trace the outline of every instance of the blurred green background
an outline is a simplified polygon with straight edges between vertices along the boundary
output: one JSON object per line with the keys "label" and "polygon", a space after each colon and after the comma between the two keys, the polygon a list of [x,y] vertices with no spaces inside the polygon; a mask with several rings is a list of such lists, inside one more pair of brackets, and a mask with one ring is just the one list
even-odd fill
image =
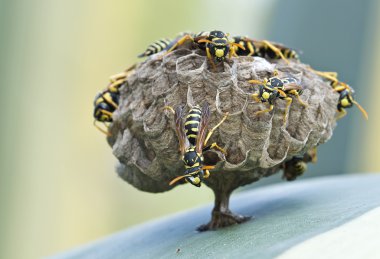
{"label": "blurred green background", "polygon": [[[248,35],[254,38],[274,40],[303,51],[302,60],[318,69],[339,72],[341,79],[352,85],[357,91],[356,99],[369,111],[370,120],[366,123],[356,108],[350,109],[347,117],[340,121],[331,141],[321,147],[318,164],[312,166],[305,177],[325,174],[380,171],[380,160],[377,155],[380,110],[377,105],[380,88],[377,84],[380,67],[380,3],[375,0],[358,1],[354,0],[288,1],[271,0],[195,1],[127,1],[123,0],[101,1],[0,0],[0,72],[2,125],[1,132],[0,195],[0,258],[36,258],[56,253],[155,217],[212,202],[213,196],[208,188],[195,189],[190,186],[182,186],[168,193],[154,194],[140,192],[118,178],[114,170],[116,161],[103,135],[92,126],[92,104],[94,95],[107,85],[109,76],[121,71],[136,61],[136,55],[142,52],[150,42],[162,37],[172,37],[181,31],[195,31],[218,29],[236,35]],[[256,185],[280,180],[278,175]]]}

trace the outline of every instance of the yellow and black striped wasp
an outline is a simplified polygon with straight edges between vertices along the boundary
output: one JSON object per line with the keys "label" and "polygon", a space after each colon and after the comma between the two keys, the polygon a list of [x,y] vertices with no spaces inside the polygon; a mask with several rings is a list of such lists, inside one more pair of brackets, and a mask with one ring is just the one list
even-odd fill
{"label": "yellow and black striped wasp", "polygon": [[220,147],[215,142],[210,145],[206,145],[215,130],[226,120],[228,113],[224,116],[220,122],[207,133],[207,131],[210,115],[209,105],[205,103],[202,108],[197,105],[190,109],[186,117],[185,123],[183,123],[183,107],[177,107],[176,110],[169,106],[165,106],[165,108],[171,110],[174,114],[176,132],[179,142],[179,148],[182,156],[182,160],[185,166],[185,171],[184,175],[174,178],[168,185],[172,185],[184,178],[188,182],[197,187],[200,187],[202,180],[209,177],[210,173],[209,171],[216,167],[212,165],[204,165],[204,158],[203,153],[211,149],[219,150],[224,155],[226,154],[225,150]]}
{"label": "yellow and black striped wasp", "polygon": [[272,42],[265,40],[256,40],[243,36],[234,36],[232,38],[234,42],[239,44],[239,45],[244,47],[244,49],[235,47],[233,47],[233,51],[235,52],[237,56],[256,56],[261,57],[267,59],[282,59],[289,63],[288,59],[294,59],[299,60],[298,52],[281,44]]}
{"label": "yellow and black striped wasp", "polygon": [[355,104],[361,112],[363,116],[367,121],[368,119],[368,114],[366,111],[359,103],[354,100],[353,96],[353,92],[352,88],[348,85],[342,82],[338,82],[334,87],[333,85],[334,91],[335,91],[339,93],[339,99],[337,107],[337,109],[339,113],[338,119],[344,117],[347,113],[345,109],[352,107],[354,103]]}
{"label": "yellow and black striped wasp", "polygon": [[237,43],[233,42],[233,40],[229,38],[229,34],[227,34],[221,31],[213,30],[215,31],[203,31],[199,33],[195,34],[186,34],[182,37],[177,40],[170,49],[166,52],[169,53],[181,45],[188,41],[192,41],[201,49],[206,51],[207,57],[211,64],[214,69],[216,69],[215,61],[216,63],[223,62],[226,58],[228,54],[230,59],[234,54],[233,47],[244,49],[244,47]]}
{"label": "yellow and black striped wasp", "polygon": [[144,52],[137,56],[139,57],[139,58],[151,56],[152,55],[168,49],[171,47],[172,40],[167,38],[162,38],[164,39],[160,39],[150,44]]}
{"label": "yellow and black striped wasp", "polygon": [[184,35],[191,34],[187,32],[182,32],[178,34],[174,39],[164,38],[157,40],[150,44],[144,52],[137,56],[140,58],[147,57],[158,53],[164,51],[168,51],[173,45],[177,43],[177,41],[183,37]]}
{"label": "yellow and black striped wasp", "polygon": [[330,81],[330,84],[332,88],[333,88],[335,92],[339,93],[339,98],[337,106],[337,110],[339,114],[337,118],[338,119],[340,119],[344,117],[347,113],[345,109],[350,108],[355,104],[361,112],[363,116],[367,121],[368,119],[368,114],[366,111],[353,97],[354,92],[352,88],[347,84],[338,80],[337,77],[338,77],[336,72],[326,72],[318,71],[313,69],[309,69],[311,70],[318,75],[325,78]]}
{"label": "yellow and black striped wasp", "polygon": [[[110,77],[110,82],[106,89],[96,95],[94,101],[94,110],[93,114],[94,118],[94,126],[98,129],[105,134],[109,136],[108,127],[108,123],[112,122],[112,115],[114,111],[118,108],[120,93],[119,89],[126,81],[128,77],[133,71],[136,66],[137,65],[133,65],[121,73],[114,75]],[[101,128],[96,122],[101,122],[105,124],[107,130]]]}
{"label": "yellow and black striped wasp", "polygon": [[250,80],[247,82],[259,85],[259,92],[251,95],[256,102],[269,103],[269,108],[261,111],[257,111],[254,115],[259,115],[273,110],[275,101],[278,99],[282,99],[286,100],[286,105],[284,117],[284,123],[286,123],[286,118],[288,111],[288,109],[292,102],[293,101],[290,95],[295,95],[302,106],[307,107],[307,104],[303,102],[300,96],[302,93],[302,87],[298,84],[296,79],[291,77],[287,77],[281,78],[277,77],[277,72],[275,72],[275,76],[268,79],[264,79],[264,81],[254,80]]}
{"label": "yellow and black striped wasp", "polygon": [[288,181],[292,181],[296,179],[297,177],[302,175],[307,169],[308,168],[307,163],[309,162],[316,163],[317,161],[317,147],[314,147],[309,150],[303,155],[295,156],[290,159],[290,160],[283,163],[283,174],[282,178]]}

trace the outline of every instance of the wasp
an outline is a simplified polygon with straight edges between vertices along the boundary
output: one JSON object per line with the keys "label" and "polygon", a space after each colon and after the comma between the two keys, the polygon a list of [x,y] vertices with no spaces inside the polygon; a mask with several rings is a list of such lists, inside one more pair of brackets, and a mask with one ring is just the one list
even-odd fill
{"label": "wasp", "polygon": [[139,58],[151,56],[151,55],[156,54],[160,52],[169,50],[177,41],[185,35],[190,34],[187,32],[182,32],[178,34],[175,39],[164,38],[157,40],[149,45],[145,51],[139,55],[138,56]]}
{"label": "wasp", "polygon": [[195,34],[190,33],[185,35],[177,40],[170,49],[166,52],[169,53],[181,45],[188,41],[192,41],[201,49],[206,51],[207,57],[214,69],[216,69],[215,61],[217,63],[224,62],[228,54],[230,59],[234,53],[233,47],[244,49],[244,47],[237,43],[233,42],[233,40],[229,38],[229,34],[227,34],[221,31],[213,30],[215,31],[203,31],[199,33]]}
{"label": "wasp", "polygon": [[179,142],[179,147],[182,157],[183,162],[185,167],[185,171],[184,175],[174,178],[168,185],[172,185],[180,180],[185,178],[186,181],[197,187],[200,187],[203,179],[208,178],[210,174],[209,170],[215,169],[215,166],[204,164],[204,158],[203,153],[211,149],[218,150],[224,155],[227,154],[225,150],[219,146],[215,142],[210,145],[206,145],[215,130],[225,121],[228,116],[227,112],[220,122],[207,133],[207,131],[210,115],[210,110],[208,105],[206,102],[202,108],[197,105],[190,109],[186,117],[185,123],[183,123],[183,107],[177,107],[176,110],[169,106],[165,106],[165,108],[171,110],[174,114],[176,132]]}
{"label": "wasp", "polygon": [[239,49],[241,48],[234,47],[233,51],[238,56],[257,56],[268,59],[282,59],[286,62],[289,63],[288,59],[294,59],[299,60],[298,52],[281,44],[275,43],[265,40],[254,40],[244,36],[236,36],[232,38],[234,42],[244,47],[244,49]]}
{"label": "wasp", "polygon": [[354,103],[355,104],[361,112],[363,116],[367,121],[368,119],[368,114],[364,108],[357,102],[354,100],[353,96],[353,92],[352,88],[348,85],[342,82],[338,82],[334,87],[334,91],[338,92],[339,94],[339,99],[337,107],[337,109],[339,113],[338,119],[343,118],[347,113],[345,109],[352,107]]}
{"label": "wasp", "polygon": [[307,169],[307,163],[309,162],[316,163],[317,161],[317,148],[315,147],[306,152],[304,155],[296,156],[293,157],[288,161],[283,164],[283,176],[282,178],[287,180],[288,181],[292,181],[296,179],[297,177],[302,175]]}
{"label": "wasp", "polygon": [[152,55],[160,52],[166,50],[171,47],[172,40],[168,38],[162,38],[164,39],[160,39],[150,44],[144,52],[137,56],[139,57],[139,58],[151,56]]}
{"label": "wasp", "polygon": [[[110,82],[106,89],[96,95],[94,101],[94,110],[93,114],[94,118],[94,126],[98,129],[105,134],[109,136],[108,127],[108,123],[112,123],[112,115],[114,111],[118,108],[119,102],[120,93],[119,89],[126,81],[131,72],[132,72],[137,65],[133,65],[127,69],[123,72],[110,77]],[[101,122],[105,124],[107,130],[102,129],[101,127],[97,125],[97,122]]]}
{"label": "wasp", "polygon": [[367,121],[368,119],[368,114],[366,110],[353,98],[354,90],[347,84],[338,80],[338,76],[336,72],[326,72],[318,71],[313,69],[309,69],[311,70],[318,75],[325,78],[329,81],[331,86],[334,90],[336,92],[339,94],[339,98],[337,106],[338,115],[337,119],[340,119],[344,117],[347,113],[345,109],[350,108],[355,104],[361,112],[363,116]]}
{"label": "wasp", "polygon": [[293,100],[289,95],[294,95],[298,99],[299,103],[305,107],[309,106],[301,100],[300,96],[302,93],[302,87],[298,84],[296,79],[291,77],[280,78],[277,76],[277,72],[275,72],[275,76],[268,79],[266,77],[263,81],[255,80],[251,80],[247,82],[259,85],[259,92],[251,95],[253,99],[257,102],[269,102],[269,108],[256,112],[255,115],[259,115],[273,110],[275,101],[277,99],[282,99],[286,100],[286,105],[284,117],[284,125],[286,122],[286,118],[288,111],[288,109],[291,104]]}

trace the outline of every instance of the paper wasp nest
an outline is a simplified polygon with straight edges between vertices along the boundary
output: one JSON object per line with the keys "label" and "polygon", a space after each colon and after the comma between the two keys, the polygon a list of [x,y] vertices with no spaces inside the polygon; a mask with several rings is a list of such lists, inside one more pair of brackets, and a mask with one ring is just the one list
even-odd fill
{"label": "paper wasp nest", "polygon": [[[118,172],[121,178],[141,190],[149,192],[161,192],[174,188],[168,184],[172,179],[184,173],[184,166],[180,158],[173,114],[163,109],[166,104],[172,106],[185,105],[186,113],[192,105],[208,102],[211,110],[209,129],[218,123],[227,111],[230,116],[214,133],[209,143],[216,142],[227,151],[226,161],[220,161],[205,183],[212,188],[217,196],[219,192],[226,192],[228,196],[236,188],[256,181],[279,171],[284,162],[297,155],[302,155],[313,147],[325,142],[329,139],[336,124],[335,117],[338,95],[334,93],[330,85],[308,70],[308,66],[293,60],[288,64],[281,60],[270,63],[266,60],[258,57],[239,57],[230,59],[218,65],[217,72],[213,70],[202,52],[181,48],[163,57],[157,55],[139,64],[133,74],[129,76],[127,83],[121,89],[120,105],[113,115],[114,121],[110,128],[112,136],[107,139],[113,149],[113,153],[119,160]],[[273,75],[275,68],[279,73],[279,77],[296,77],[304,90],[301,97],[308,107],[302,106],[294,96],[285,126],[283,126],[283,119],[286,101],[277,99],[273,111],[257,116],[255,112],[267,108],[268,104],[255,102],[250,95],[259,89],[246,81],[253,79],[262,80]],[[216,152],[207,152],[206,161],[213,164],[220,160]]]}

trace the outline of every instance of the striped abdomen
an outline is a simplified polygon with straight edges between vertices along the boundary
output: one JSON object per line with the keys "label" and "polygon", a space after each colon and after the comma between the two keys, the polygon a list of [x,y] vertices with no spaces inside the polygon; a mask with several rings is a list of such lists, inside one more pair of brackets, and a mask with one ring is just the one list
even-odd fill
{"label": "striped abdomen", "polygon": [[119,100],[119,93],[114,93],[107,90],[105,91],[100,93],[95,97],[94,104],[94,118],[99,121],[104,122],[111,122],[112,120],[112,114],[118,106]]}
{"label": "striped abdomen", "polygon": [[199,125],[201,120],[202,112],[200,107],[198,106],[194,106],[189,112],[187,116],[186,115],[185,128],[185,133],[190,143],[194,146],[195,146],[197,137],[198,135]]}
{"label": "striped abdomen", "polygon": [[244,50],[235,46],[234,49],[235,49],[235,53],[239,56],[250,56],[255,55],[255,54],[257,51],[256,47],[253,42],[247,39],[246,37],[242,36],[236,36],[232,38],[234,43],[240,44],[240,45],[244,47]]}
{"label": "striped abdomen", "polygon": [[146,57],[160,52],[166,50],[170,48],[172,44],[172,40],[165,38],[166,39],[161,39],[156,41],[149,45],[145,51],[146,52],[144,52],[137,57]]}
{"label": "striped abdomen", "polygon": [[294,50],[289,48],[283,48],[285,49],[281,49],[282,54],[286,57],[285,58],[299,59],[298,53]]}
{"label": "striped abdomen", "polygon": [[[264,46],[257,47],[257,51],[254,56],[258,56],[263,58],[276,59],[280,59],[280,56],[276,53],[270,48],[264,45]],[[299,59],[298,53],[294,50],[283,46],[279,46],[275,45],[281,52],[283,54],[285,58]]]}

